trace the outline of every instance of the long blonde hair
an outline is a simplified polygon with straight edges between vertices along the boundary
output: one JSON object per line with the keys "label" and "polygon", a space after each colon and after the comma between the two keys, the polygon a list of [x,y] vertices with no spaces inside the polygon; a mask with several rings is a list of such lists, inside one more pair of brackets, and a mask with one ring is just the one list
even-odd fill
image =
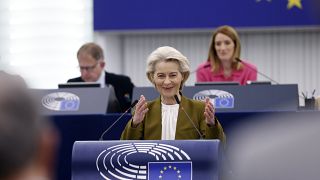
{"label": "long blonde hair", "polygon": [[240,39],[237,32],[236,31],[233,27],[225,25],[226,26],[221,26],[216,29],[217,30],[213,32],[211,39],[210,48],[209,46],[208,60],[210,63],[212,68],[212,72],[218,72],[221,66],[221,62],[217,54],[215,47],[215,39],[218,33],[224,34],[225,35],[232,39],[235,45],[235,48],[234,53],[232,57],[233,61],[232,62],[232,68],[236,70],[238,70],[242,68],[242,64],[240,62],[236,61],[236,58],[240,58],[241,48]]}

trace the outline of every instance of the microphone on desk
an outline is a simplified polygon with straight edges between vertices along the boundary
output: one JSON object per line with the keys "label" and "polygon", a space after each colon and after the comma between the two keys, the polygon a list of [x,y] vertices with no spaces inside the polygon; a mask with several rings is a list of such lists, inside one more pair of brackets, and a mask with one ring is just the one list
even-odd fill
{"label": "microphone on desk", "polygon": [[116,119],[118,120],[114,121],[114,123],[110,125],[108,129],[105,130],[102,134],[99,139],[100,141],[103,140],[103,136],[118,122],[127,112],[128,114],[128,112],[131,108],[135,107],[135,106],[138,102],[138,100],[135,100],[127,110],[121,114],[122,115],[118,118]]}
{"label": "microphone on desk", "polygon": [[[182,106],[181,107],[182,111],[184,112],[188,119],[191,123],[194,128],[195,128],[197,132],[200,137],[200,139],[204,139],[204,138],[200,131],[196,126],[188,114]],[[174,95],[174,97],[178,105],[179,104],[180,106],[180,101],[177,95]]]}
{"label": "microphone on desk", "polygon": [[272,78],[261,72],[256,69],[255,69],[250,66],[246,64],[241,60],[239,58],[235,58],[237,62],[239,62],[243,64],[245,66],[251,69],[252,70],[256,71],[256,72],[267,79],[276,84],[281,84],[276,81],[272,79]]}

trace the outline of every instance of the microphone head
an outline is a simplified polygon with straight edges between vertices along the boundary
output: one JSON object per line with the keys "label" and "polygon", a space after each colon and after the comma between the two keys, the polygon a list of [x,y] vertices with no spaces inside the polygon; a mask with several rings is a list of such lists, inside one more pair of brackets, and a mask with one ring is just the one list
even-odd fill
{"label": "microphone head", "polygon": [[130,108],[133,108],[138,102],[138,100],[136,100],[131,104]]}
{"label": "microphone head", "polygon": [[177,95],[174,95],[175,101],[176,99],[177,104],[180,104],[180,101]]}

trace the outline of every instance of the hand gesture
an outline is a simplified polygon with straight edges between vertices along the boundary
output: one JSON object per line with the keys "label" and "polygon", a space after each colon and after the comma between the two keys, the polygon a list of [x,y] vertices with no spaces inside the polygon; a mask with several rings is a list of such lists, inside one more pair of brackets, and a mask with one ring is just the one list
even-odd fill
{"label": "hand gesture", "polygon": [[143,120],[145,116],[146,112],[148,112],[149,109],[147,107],[147,103],[145,97],[142,95],[141,95],[139,100],[136,106],[135,112],[133,117],[132,124],[133,127],[137,127]]}
{"label": "hand gesture", "polygon": [[209,97],[206,97],[205,102],[205,110],[204,115],[206,118],[206,123],[209,125],[215,125],[215,109],[213,105],[210,101]]}

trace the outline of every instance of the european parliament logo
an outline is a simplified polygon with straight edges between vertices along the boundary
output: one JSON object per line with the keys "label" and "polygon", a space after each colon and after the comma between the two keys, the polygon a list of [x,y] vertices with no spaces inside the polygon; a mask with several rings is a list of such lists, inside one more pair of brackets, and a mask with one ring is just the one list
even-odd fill
{"label": "european parliament logo", "polygon": [[103,179],[110,180],[116,179],[119,180],[140,179],[161,180],[192,180],[192,162],[190,156],[183,150],[175,146],[163,143],[124,143],[126,144],[121,144],[110,147],[100,153],[96,160],[96,167]]}
{"label": "european parliament logo", "polygon": [[80,99],[77,95],[67,92],[56,92],[47,95],[42,98],[42,104],[45,108],[56,111],[76,111],[79,109],[80,103]]}
{"label": "european parliament logo", "polygon": [[218,109],[230,108],[234,108],[234,96],[230,93],[226,91],[212,89],[210,90],[204,90],[197,93],[193,96],[193,99],[198,100],[204,101],[206,97],[209,97],[212,104]]}

